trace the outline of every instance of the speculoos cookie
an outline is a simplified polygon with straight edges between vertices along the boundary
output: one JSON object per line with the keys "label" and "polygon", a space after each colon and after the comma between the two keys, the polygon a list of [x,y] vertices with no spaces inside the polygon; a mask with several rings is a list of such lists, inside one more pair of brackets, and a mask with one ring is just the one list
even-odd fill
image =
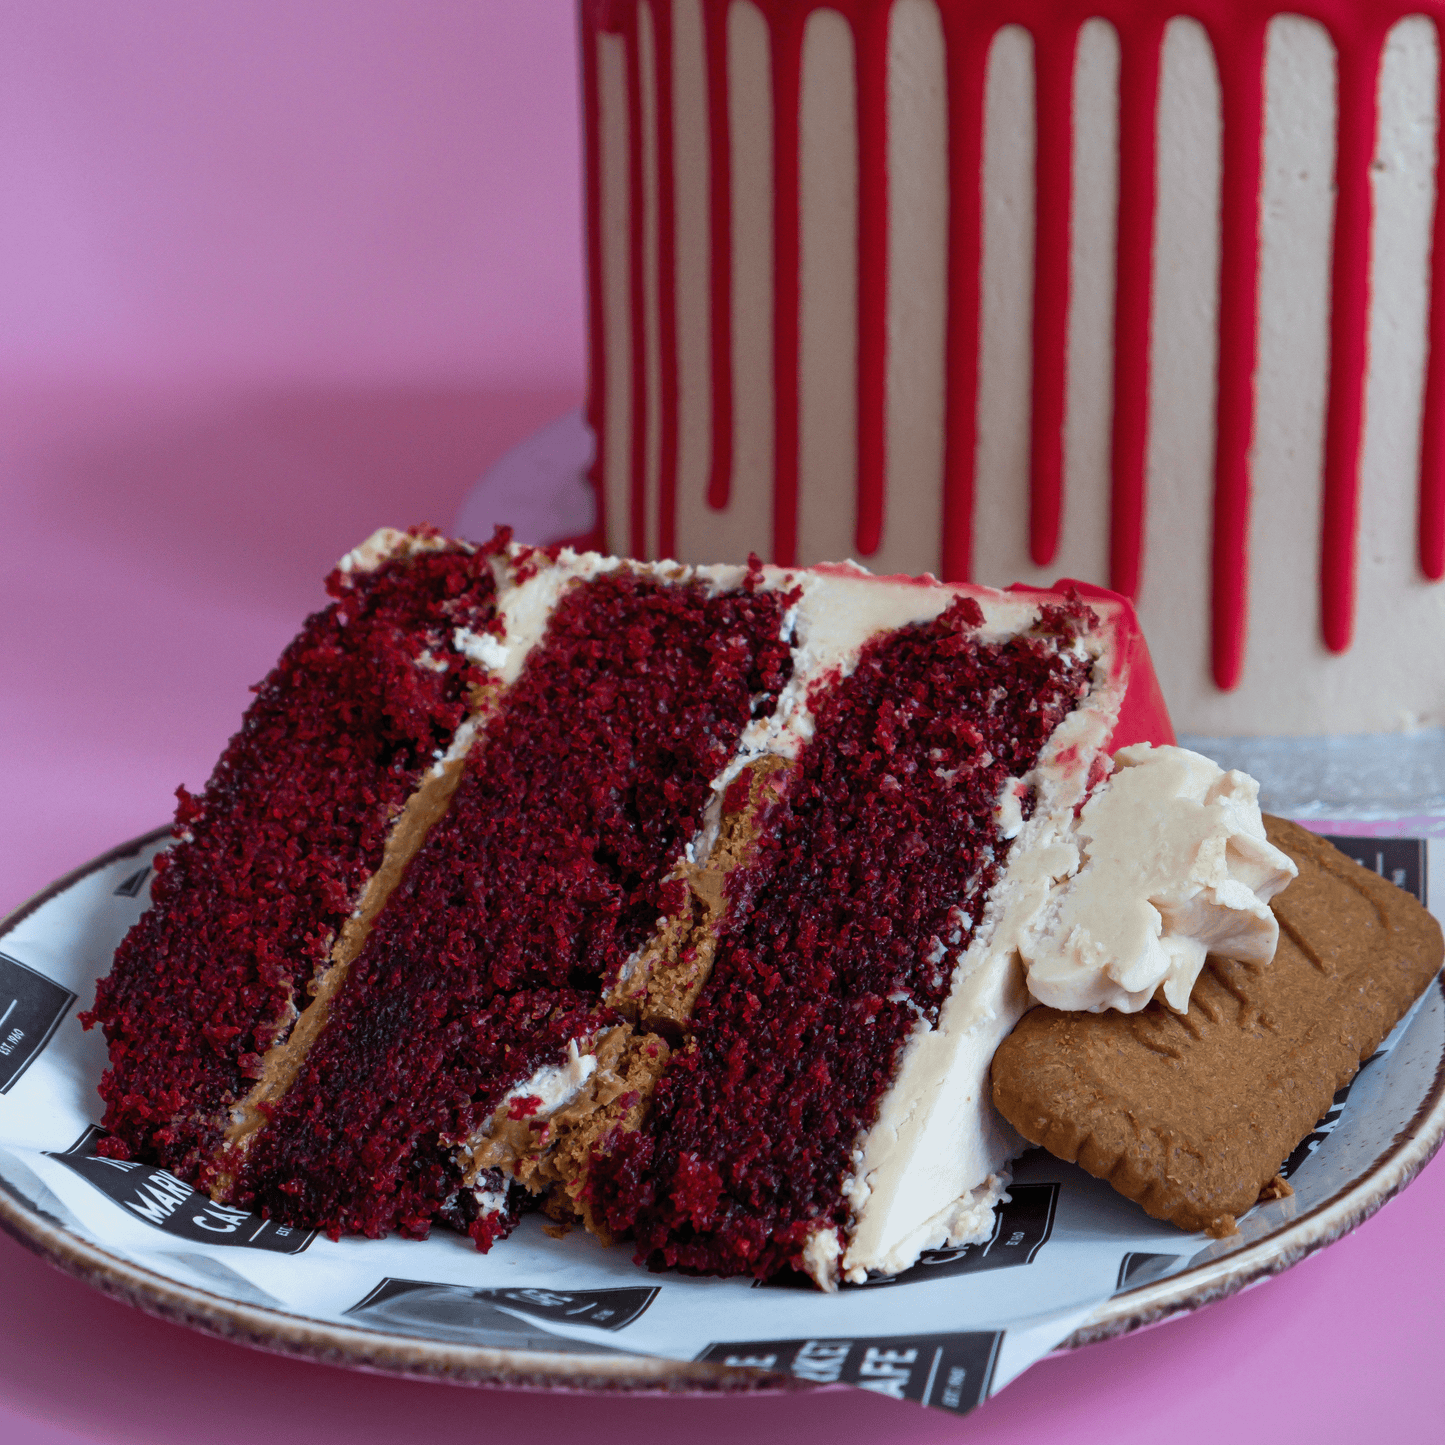
{"label": "speculoos cookie", "polygon": [[1281,929],[1274,962],[1257,966],[1210,957],[1182,1016],[1155,999],[1140,1013],[1070,1013],[1039,1006],[1027,1014],[995,1053],[991,1092],[997,1108],[1027,1140],[1111,1183],[1150,1214],[1189,1230],[1233,1233],[1234,1219],[1252,1206],[1287,1158],[1439,969],[1445,952],[1439,924],[1413,897],[1348,858],[1328,842],[1291,822],[1266,816],[1268,839],[1295,859],[1300,875],[1271,903]]}

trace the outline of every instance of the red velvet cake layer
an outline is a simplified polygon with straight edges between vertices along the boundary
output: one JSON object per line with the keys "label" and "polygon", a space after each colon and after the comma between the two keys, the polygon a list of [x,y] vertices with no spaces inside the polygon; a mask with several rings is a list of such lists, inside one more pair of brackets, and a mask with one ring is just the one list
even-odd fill
{"label": "red velvet cake layer", "polygon": [[494,616],[495,583],[487,555],[451,546],[387,560],[376,571],[334,571],[326,586],[336,601],[310,619],[266,680],[199,797],[180,789],[174,848],[157,857],[152,906],[123,941],[86,1022],[102,1024],[112,1063],[101,1085],[110,1153],[154,1159],[189,1180],[218,1139],[226,1109],[250,1089],[266,1050],[286,1033],[361,891],[381,860],[390,824],[467,712],[468,691],[481,674],[451,645],[454,628],[484,631]]}
{"label": "red velvet cake layer", "polygon": [[983,621],[976,601],[960,597],[937,620],[881,636],[866,646],[854,672],[817,704],[816,729],[749,871],[731,881],[732,908],[710,977],[692,1017],[692,1046],[673,1053],[641,1129],[614,1133],[594,1158],[588,1189],[593,1206],[612,1231],[636,1237],[639,1262],[712,1273],[768,1275],[793,1262],[817,1225],[844,1226],[848,1212],[841,1190],[858,1133],[872,1123],[902,1047],[920,1018],[934,1021],[951,984],[953,958],[977,922],[1007,852],[993,813],[1007,778],[1028,774],[1047,740],[1089,687],[1091,661],[1068,650],[1084,610],[1078,605],[1047,608],[1032,635],[982,644],[971,631]]}
{"label": "red velvet cake layer", "polygon": [[779,639],[784,598],[748,588],[714,597],[697,584],[667,586],[620,569],[571,587],[471,758],[448,813],[431,833],[355,959],[325,1029],[246,1160],[237,1197],[277,1217],[340,1232],[422,1234],[440,1212],[454,1213],[461,1176],[450,1156],[517,1083],[564,1058],[568,1041],[609,1022],[598,1001],[606,983],[683,900],[685,886],[664,881],[702,820],[711,787],[752,716],[771,711],[791,669],[789,647]]}

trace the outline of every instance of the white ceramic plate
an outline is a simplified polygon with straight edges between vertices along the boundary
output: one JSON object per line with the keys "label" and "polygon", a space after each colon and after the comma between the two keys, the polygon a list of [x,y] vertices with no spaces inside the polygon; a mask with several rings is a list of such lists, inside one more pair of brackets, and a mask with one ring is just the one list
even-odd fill
{"label": "white ceramic plate", "polygon": [[[1129,1287],[1134,1274],[1121,1270],[1119,1288],[1061,1346],[1073,1348],[1131,1331],[1201,1307],[1292,1266],[1369,1217],[1414,1177],[1445,1139],[1445,993],[1438,977],[1406,1026],[1393,1035],[1390,1052],[1364,1068],[1352,1088],[1350,1106],[1326,1121],[1296,1155],[1295,1196],[1253,1210],[1236,1237],[1207,1246],[1169,1277]],[[719,1365],[633,1356],[483,1347],[392,1333],[244,1302],[171,1279],[95,1243],[0,1177],[0,1226],[63,1270],[151,1313],[234,1342],[356,1368],[497,1385],[633,1391],[776,1390],[804,1385],[791,1377]],[[62,879],[0,923],[0,945],[43,906],[53,917],[95,906],[82,900],[123,891],[137,855],[166,835],[161,831],[120,847]],[[92,960],[96,974],[109,967],[107,957]],[[1038,1155],[1048,1170],[1070,1169]],[[94,885],[98,872],[107,874],[99,896]],[[1153,1254],[1128,1256],[1144,1261],[1171,1257]],[[88,996],[70,1006],[88,1006]]]}

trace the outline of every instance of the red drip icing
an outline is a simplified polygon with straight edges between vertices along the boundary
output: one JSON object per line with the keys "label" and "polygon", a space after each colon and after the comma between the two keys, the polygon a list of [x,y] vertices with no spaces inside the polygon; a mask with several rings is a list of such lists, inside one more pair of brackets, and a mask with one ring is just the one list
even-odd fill
{"label": "red drip icing", "polygon": [[637,7],[630,8],[622,18],[626,49],[626,80],[628,123],[629,213],[632,219],[629,235],[629,274],[631,349],[631,427],[629,517],[629,554],[640,559],[647,557],[645,501],[647,414],[646,378],[645,249],[645,180],[643,163],[641,86]]}
{"label": "red drip icing", "polygon": [[1226,31],[1212,33],[1221,85],[1223,187],[1221,197],[1219,345],[1212,556],[1212,671],[1216,686],[1228,691],[1238,685],[1243,667],[1248,613],[1248,539],[1250,500],[1250,456],[1254,416],[1254,377],[1257,353],[1259,215],[1264,119],[1264,20],[1248,25],[1237,24]]}
{"label": "red drip icing", "polygon": [[802,42],[806,11],[805,6],[774,6],[770,15],[773,107],[774,169],[774,390],[777,401],[774,412],[773,561],[784,567],[797,563],[799,456],[800,228],[800,125]]}
{"label": "red drip icing", "polygon": [[588,4],[584,6],[584,25],[589,17],[591,21],[591,27],[597,31],[622,34],[626,27],[626,17],[629,7],[628,0],[588,0]]}
{"label": "red drip icing", "polygon": [[588,423],[596,440],[596,456],[592,471],[592,482],[596,500],[596,523],[586,542],[605,551],[607,534],[606,489],[602,482],[611,441],[602,422],[607,383],[605,319],[603,309],[603,285],[601,219],[600,110],[597,69],[597,28],[589,22],[585,8],[580,15],[581,92],[584,118],[585,178],[588,307],[589,381],[586,409]]}
{"label": "red drip icing", "polygon": [[977,436],[977,404],[981,310],[982,218],[981,184],[984,118],[984,87],[991,30],[959,7],[941,7],[947,57],[949,147],[948,168],[949,182],[948,313],[946,339],[945,416],[945,470],[943,494],[941,568],[944,581],[966,581],[972,576],[972,542]]}
{"label": "red drip icing", "polygon": [[1141,577],[1145,505],[1152,282],[1153,228],[1155,204],[1157,95],[1163,20],[1148,19],[1120,31],[1120,140],[1117,225],[1112,452],[1113,479],[1110,538],[1110,587],[1133,600],[1137,598]]}
{"label": "red drip icing", "polygon": [[657,77],[658,249],[658,291],[660,402],[660,442],[658,510],[658,556],[668,559],[676,555],[676,499],[679,434],[677,326],[672,8],[670,3],[653,3],[655,62]]}
{"label": "red drip icing", "polygon": [[1338,73],[1338,113],[1331,325],[1331,367],[1326,431],[1320,585],[1321,628],[1326,645],[1336,653],[1346,651],[1352,641],[1359,497],[1359,474],[1367,373],[1372,203],[1370,174],[1377,134],[1377,77],[1386,26],[1355,22],[1347,31],[1335,30]]}
{"label": "red drip icing", "polygon": [[[1426,578],[1437,581],[1445,576],[1445,306],[1432,304],[1430,313],[1429,356],[1423,402],[1420,473],[1419,526],[1419,565]],[[1435,183],[1437,200],[1434,213],[1431,270],[1431,298],[1445,294],[1445,207],[1439,199],[1445,180],[1445,146],[1437,145]],[[1437,19],[1436,28],[1438,45],[1445,52],[1445,29]],[[1441,92],[1437,90],[1437,106]]]}
{"label": "red drip icing", "polygon": [[727,6],[704,6],[709,141],[710,223],[711,466],[706,500],[713,509],[726,509],[730,499],[733,437],[731,171],[727,53]]}
{"label": "red drip icing", "polygon": [[1149,649],[1131,601],[1096,585],[1067,577],[1056,581],[1051,589],[1036,589],[1015,584],[1007,591],[1041,599],[1076,598],[1107,614],[1117,608],[1117,613],[1112,619],[1114,646],[1110,679],[1123,685],[1123,695],[1114,730],[1103,749],[1105,753],[1146,741],[1157,746],[1175,744],[1176,736]]}
{"label": "red drip icing", "polygon": [[886,427],[888,340],[888,132],[887,127],[888,5],[860,6],[854,24],[858,106],[857,112],[859,175],[858,218],[859,223],[857,409],[857,502],[856,549],[862,558],[875,554],[882,542],[886,503]]}
{"label": "red drip icing", "polygon": [[[1071,106],[1058,100],[1071,94],[1077,28],[1094,14],[1116,26],[1122,52],[1109,579],[1117,592],[1137,596],[1143,564],[1158,83],[1163,27],[1179,7],[1150,0],[940,0],[949,93],[949,223],[945,473],[941,522],[943,575],[959,581],[971,573],[979,350],[983,102],[989,44],[1001,25],[1023,23],[1035,37],[1038,139],[1030,549],[1039,562],[1056,552],[1062,515],[1061,431],[1066,373]],[[1374,7],[1361,0],[1306,0],[1288,7],[1263,0],[1201,0],[1192,11],[1209,30],[1221,78],[1223,138],[1219,368],[1212,557],[1212,655],[1215,683],[1227,690],[1241,677],[1246,641],[1250,471],[1254,421],[1264,32],[1269,18],[1287,11],[1317,20],[1331,30],[1339,59],[1339,130],[1320,582],[1321,629],[1328,646],[1343,651],[1352,635],[1368,327],[1371,191],[1379,60],[1387,28],[1407,12],[1445,18],[1442,0]],[[854,26],[860,101],[858,546],[866,556],[881,541],[886,503],[886,29],[890,0],[833,0]],[[776,488],[773,559],[790,563],[797,552],[798,116],[803,25],[822,0],[758,0],[773,37]],[[726,2],[704,0],[711,165],[713,447],[708,502],[728,505],[732,461],[731,222],[727,92]],[[1431,579],[1445,578],[1445,302],[1445,207],[1437,206],[1419,499],[1419,566]],[[595,28],[628,34],[634,216],[641,216],[635,25],[638,0],[593,0],[584,10],[584,91],[588,120],[589,280],[599,296]],[[634,541],[638,536],[643,429],[640,223],[633,226],[634,330]],[[594,298],[591,415],[604,451],[601,399],[605,382],[599,306]],[[658,16],[670,0],[651,0]]]}
{"label": "red drip icing", "polygon": [[1033,388],[1031,418],[1030,556],[1036,565],[1047,566],[1057,554],[1063,509],[1063,434],[1066,394],[1073,141],[1073,92],[1078,23],[1067,19],[1057,26],[1035,31],[1036,198],[1035,219],[1035,269],[1033,311]]}

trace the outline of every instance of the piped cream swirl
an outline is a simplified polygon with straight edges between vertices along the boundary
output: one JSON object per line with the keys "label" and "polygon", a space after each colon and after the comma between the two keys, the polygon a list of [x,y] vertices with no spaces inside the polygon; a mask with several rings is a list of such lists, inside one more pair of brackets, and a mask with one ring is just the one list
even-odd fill
{"label": "piped cream swirl", "polygon": [[1279,928],[1268,903],[1298,872],[1291,859],[1267,841],[1258,804],[1258,782],[1237,769],[1226,773],[1209,759],[1184,749],[1140,744],[1115,754],[1115,772],[1086,803],[1060,856],[1058,879],[1019,943],[1032,996],[1062,1010],[1137,1012],[1159,992],[1175,1012],[1187,1012],[1190,994],[1208,953],[1264,965],[1273,959]]}

